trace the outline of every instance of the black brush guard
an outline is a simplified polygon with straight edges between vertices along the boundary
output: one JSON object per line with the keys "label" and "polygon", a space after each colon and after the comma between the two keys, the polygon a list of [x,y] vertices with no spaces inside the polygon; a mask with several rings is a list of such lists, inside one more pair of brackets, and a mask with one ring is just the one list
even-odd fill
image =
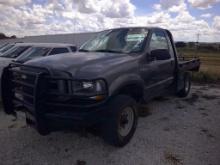
{"label": "black brush guard", "polygon": [[[5,112],[8,114],[16,114],[15,110],[19,109],[23,106],[24,107],[30,111],[30,113],[35,113],[37,108],[38,110],[39,108],[40,102],[42,102],[41,96],[44,96],[46,92],[45,88],[46,87],[41,84],[45,84],[45,80],[42,75],[49,74],[49,70],[42,68],[37,68],[38,70],[37,72],[33,72],[25,70],[24,69],[26,66],[18,64],[10,64],[8,67],[4,68],[2,75],[2,84],[1,82],[2,88],[2,100]],[[28,80],[29,77],[32,77],[32,81]],[[34,67],[30,67],[34,69],[36,68]]]}
{"label": "black brush guard", "polygon": [[24,69],[26,66],[19,64],[10,64],[8,67],[4,68],[2,75],[1,83],[1,87],[2,101],[4,110],[7,114],[11,114],[16,116],[16,110],[22,110],[26,112],[26,114],[29,114],[30,118],[26,120],[28,120],[32,121],[35,125],[34,125],[38,131],[42,134],[48,133],[47,132],[47,130],[45,126],[44,119],[43,120],[41,113],[42,115],[44,108],[41,106],[44,106],[43,102],[44,100],[44,96],[46,91],[45,88],[45,80],[44,75],[49,74],[49,70],[48,70],[44,68],[37,68],[28,66],[28,67],[33,69],[37,71],[37,72],[28,71]]}
{"label": "black brush guard", "polygon": [[[88,96],[76,97],[72,94],[50,91],[51,86],[50,81],[58,81],[63,80],[67,82],[77,81],[71,78],[65,78],[53,76],[52,72],[46,68],[37,67],[13,63],[4,69],[2,76],[2,99],[4,110],[7,114],[16,115],[16,111],[24,111],[29,120],[36,126],[38,131],[42,134],[47,130],[45,121],[47,121],[46,117],[56,117],[65,119],[68,118],[72,120],[78,120],[82,119],[86,115],[88,116],[90,112],[93,112],[92,109],[96,109],[106,101],[104,100],[100,102],[88,100],[89,94]],[[72,86],[70,86],[70,91],[72,90]],[[59,98],[62,97],[62,99]]]}

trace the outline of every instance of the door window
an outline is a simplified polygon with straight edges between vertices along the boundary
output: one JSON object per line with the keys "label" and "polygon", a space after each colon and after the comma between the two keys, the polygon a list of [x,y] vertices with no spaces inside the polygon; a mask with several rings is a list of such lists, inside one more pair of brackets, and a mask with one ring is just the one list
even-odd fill
{"label": "door window", "polygon": [[158,32],[153,32],[151,38],[149,47],[150,49],[151,54],[153,57],[151,58],[155,58],[157,60],[166,60],[171,58],[169,51],[169,47],[165,33],[161,31],[156,31]]}
{"label": "door window", "polygon": [[162,32],[154,32],[152,35],[150,43],[150,50],[153,51],[151,50],[161,49],[165,49],[169,50],[169,48],[165,34]]}

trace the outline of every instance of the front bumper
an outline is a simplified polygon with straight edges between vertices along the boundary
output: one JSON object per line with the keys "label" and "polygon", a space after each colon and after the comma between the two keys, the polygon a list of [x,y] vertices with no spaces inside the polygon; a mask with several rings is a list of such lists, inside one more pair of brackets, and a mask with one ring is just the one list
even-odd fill
{"label": "front bumper", "polygon": [[104,105],[107,100],[105,99],[99,102],[95,101],[88,100],[88,98],[77,98],[70,94],[55,92],[50,92],[51,85],[49,80],[54,79],[52,80],[76,81],[68,77],[62,77],[62,78],[53,76],[51,71],[45,68],[36,67],[19,64],[12,64],[4,69],[2,77],[2,100],[4,109],[7,114],[11,114],[16,115],[16,110],[21,110],[25,112],[28,120],[33,126],[39,130],[45,129],[49,130],[53,130],[57,128],[70,127],[85,127],[93,125],[101,122],[104,118],[107,111]]}
{"label": "front bumper", "polygon": [[106,108],[103,106],[98,106],[100,107],[95,107],[91,109],[88,109],[89,111],[83,108],[77,110],[81,110],[82,112],[67,111],[63,109],[58,111],[44,113],[42,114],[38,114],[38,116],[34,115],[27,110],[25,111],[26,115],[26,119],[29,120],[28,124],[34,128],[41,134],[41,130],[46,130],[46,132],[50,132],[59,130],[68,129],[72,129],[85,128],[98,125],[99,125],[106,120],[104,119],[108,116]]}
{"label": "front bumper", "polygon": [[80,109],[82,112],[77,113],[77,112],[62,111],[50,113],[46,113],[42,116],[44,116],[44,120],[49,130],[59,129],[66,128],[75,128],[88,127],[99,124],[99,123],[103,122],[106,115],[105,116],[106,113],[105,108],[100,106],[101,107],[96,107],[93,109],[89,109],[89,111],[88,111],[84,109]]}

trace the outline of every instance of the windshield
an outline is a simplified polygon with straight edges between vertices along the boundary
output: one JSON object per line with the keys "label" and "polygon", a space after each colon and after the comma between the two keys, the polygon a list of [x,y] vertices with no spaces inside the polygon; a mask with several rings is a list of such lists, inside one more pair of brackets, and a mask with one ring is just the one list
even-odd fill
{"label": "windshield", "polygon": [[142,51],[144,44],[145,38],[147,37],[148,31],[147,29],[143,28],[130,28],[126,29],[118,29],[105,31],[101,33],[95,38],[85,43],[79,50],[80,51],[93,52],[103,52],[122,53],[127,53],[138,52]]}
{"label": "windshield", "polygon": [[1,53],[3,53],[12,48],[14,45],[8,45],[4,47],[0,50]]}
{"label": "windshield", "polygon": [[16,61],[24,62],[34,58],[40,57],[44,56],[49,52],[50,48],[40,47],[34,47],[30,48],[27,52],[22,53],[17,59]]}
{"label": "windshield", "polygon": [[3,53],[2,57],[12,58],[16,58],[17,57],[31,46],[17,46],[13,48],[8,51],[4,54]]}

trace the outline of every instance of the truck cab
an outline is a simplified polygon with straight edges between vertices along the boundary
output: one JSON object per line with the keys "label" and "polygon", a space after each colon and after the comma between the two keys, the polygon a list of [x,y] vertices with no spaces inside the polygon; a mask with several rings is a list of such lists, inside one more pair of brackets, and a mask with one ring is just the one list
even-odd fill
{"label": "truck cab", "polygon": [[130,140],[135,132],[138,121],[138,105],[142,104],[153,98],[166,94],[177,95],[181,97],[187,96],[190,90],[190,71],[199,71],[200,63],[199,59],[193,59],[189,61],[179,61],[173,40],[172,35],[168,30],[160,28],[136,27],[128,27],[106,30],[99,33],[99,35],[82,45],[78,52],[72,54],[68,53],[61,56],[57,55],[31,60],[23,64],[11,63],[4,71],[2,77],[2,99],[5,112],[8,114],[16,115],[16,111],[25,111],[27,124],[33,126],[40,134],[44,135],[63,127],[98,127],[102,133],[104,139],[110,144],[121,147],[127,144]]}

